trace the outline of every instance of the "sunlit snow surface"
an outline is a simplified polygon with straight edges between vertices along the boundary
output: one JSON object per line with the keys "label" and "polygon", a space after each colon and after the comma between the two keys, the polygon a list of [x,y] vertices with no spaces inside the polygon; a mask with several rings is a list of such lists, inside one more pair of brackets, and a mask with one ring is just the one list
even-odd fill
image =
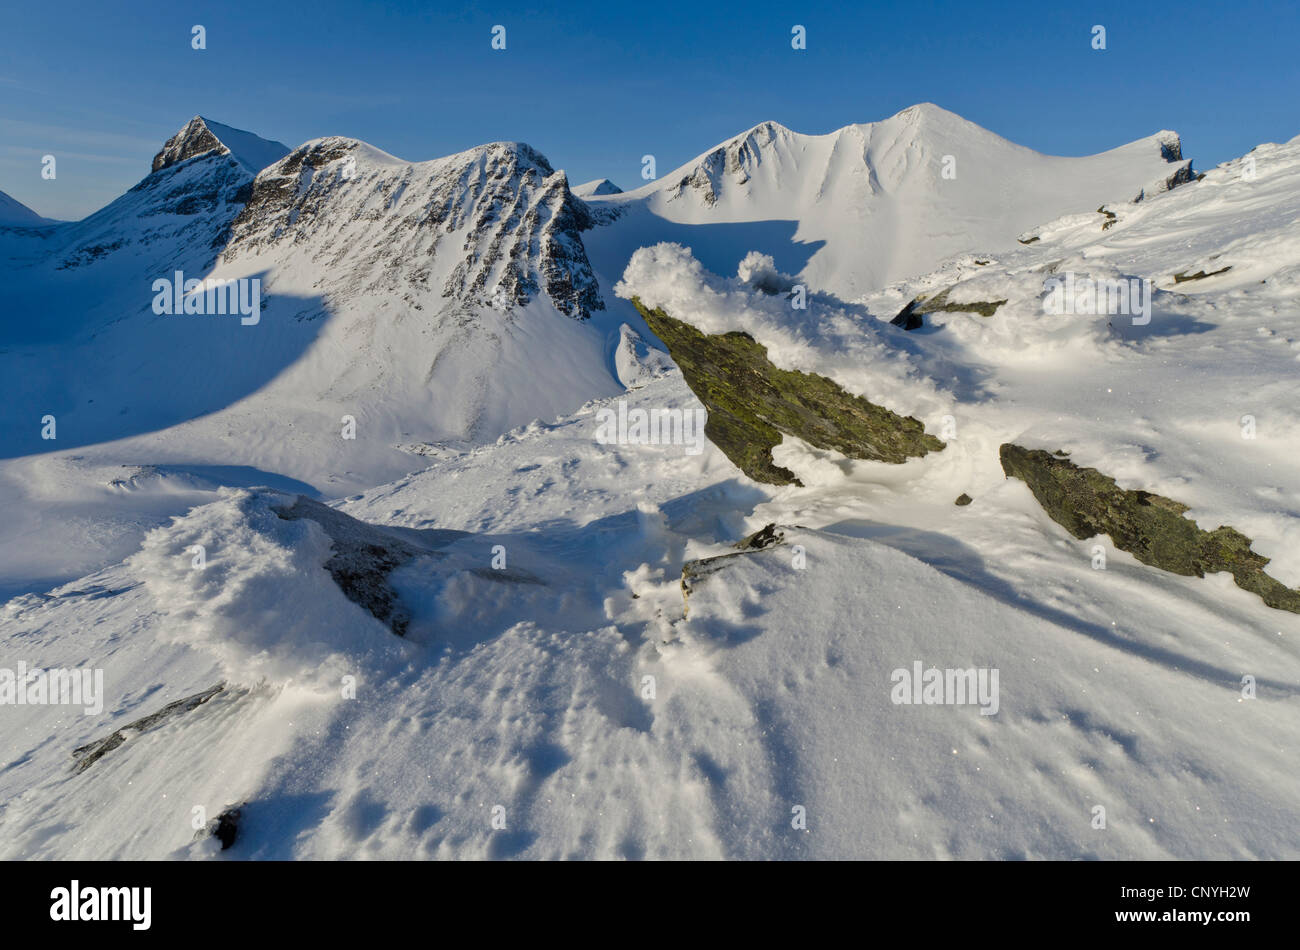
{"label": "sunlit snow surface", "polygon": [[[779,366],[818,372],[947,436],[945,450],[900,466],[847,460],[788,439],[775,453],[807,486],[776,489],[749,481],[714,448],[598,444],[597,412],[604,407],[694,408],[679,372],[620,330],[608,371],[635,388],[486,440],[342,441],[283,434],[268,412],[294,402],[273,384],[240,427],[230,409],[179,426],[3,463],[7,513],[0,562],[17,596],[0,613],[4,666],[102,667],[108,696],[99,717],[61,706],[0,707],[0,857],[215,857],[215,840],[194,841],[194,813],[244,804],[234,858],[798,858],[1294,858],[1300,855],[1300,616],[1268,608],[1225,575],[1185,579],[1140,564],[1102,539],[1078,542],[1044,515],[1022,482],[1003,478],[996,452],[1002,441],[1069,451],[1074,461],[1186,503],[1202,528],[1229,523],[1251,537],[1279,580],[1300,585],[1300,140],[1255,149],[1251,176],[1240,160],[1165,194],[1109,196],[1115,224],[1084,206],[1031,221],[1038,242],[965,254],[859,296],[815,282],[806,312],[741,281],[702,266],[708,251],[654,243],[601,281],[610,302],[634,295],[710,332],[749,331]],[[331,542],[316,523],[277,515],[299,493],[324,499],[348,516],[427,540],[429,550],[390,575],[411,620],[403,639],[345,596],[326,568]],[[1151,322],[1043,313],[1044,277],[1065,272],[1152,279],[1157,289]],[[927,667],[998,669],[1000,707],[894,705],[890,673],[919,661]],[[565,374],[550,361],[564,318],[538,305],[517,315],[496,386]],[[128,740],[78,775],[71,750],[223,680],[228,688],[209,702]],[[993,317],[938,312],[913,334],[887,323],[914,295],[951,289],[950,300],[1008,299]],[[729,561],[682,599],[680,568],[774,521],[785,543]],[[292,398],[314,393],[312,368],[351,339],[340,326],[326,348],[293,365]],[[1176,284],[1172,275],[1232,266],[1225,274]],[[205,546],[207,567],[192,568],[192,545]],[[1106,546],[1106,569],[1092,569],[1096,542]],[[502,551],[513,580],[493,572]]]}

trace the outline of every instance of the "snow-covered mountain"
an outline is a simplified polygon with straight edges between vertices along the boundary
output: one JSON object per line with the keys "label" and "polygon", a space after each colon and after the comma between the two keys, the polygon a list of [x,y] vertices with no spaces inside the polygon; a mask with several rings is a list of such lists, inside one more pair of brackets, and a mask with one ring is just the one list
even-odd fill
{"label": "snow-covered mountain", "polygon": [[229,262],[254,255],[278,268],[329,267],[333,281],[367,294],[380,290],[409,290],[412,295],[434,290],[444,298],[503,309],[528,304],[540,294],[563,314],[583,319],[604,307],[586,257],[580,233],[594,226],[585,205],[569,191],[566,178],[529,146],[518,143],[495,143],[432,162],[409,164],[354,140],[334,138],[310,142],[259,174],[247,204],[236,221],[222,259]]}
{"label": "snow-covered mountain", "polygon": [[[295,151],[197,116],[163,146],[144,181],[90,218],[55,229],[53,237],[10,244],[8,281],[15,297],[5,328],[10,361],[58,367],[17,387],[1,412],[10,457],[48,449],[30,421],[52,412],[59,418],[60,440],[79,445],[164,431],[168,453],[185,444],[190,460],[219,458],[312,481],[391,476],[417,461],[398,446],[450,438],[489,439],[540,414],[553,415],[619,387],[608,354],[618,333],[581,323],[604,306],[579,236],[592,225],[585,207],[539,154],[523,144],[497,143],[434,162],[407,164],[359,142],[334,138],[307,143]],[[179,273],[186,279],[259,280],[261,310],[255,326],[228,317],[155,314],[153,282]],[[343,415],[355,417],[366,457],[338,438]],[[234,446],[227,437],[232,427],[244,433]],[[74,369],[97,365],[92,375]]]}
{"label": "snow-covered mountain", "polygon": [[927,103],[910,107],[883,121],[848,126],[826,135],[804,135],[768,121],[725,142],[641,188],[611,197],[593,192],[590,200],[625,212],[612,225],[588,238],[588,247],[603,276],[612,267],[615,280],[633,249],[667,239],[700,248],[706,267],[730,273],[746,252],[762,246],[781,270],[802,277],[810,287],[850,299],[889,283],[928,271],[953,254],[976,249],[995,251],[1011,247],[1024,230],[1055,217],[1162,191],[1191,177],[1191,162],[1182,158],[1179,136],[1168,130],[1091,157],[1067,158],[1044,155],[1012,143],[940,107]]}
{"label": "snow-covered mountain", "polygon": [[[224,842],[193,828],[194,808],[236,830],[229,857],[592,858],[1296,858],[1300,813],[1290,753],[1300,732],[1300,614],[1270,606],[1226,571],[1167,571],[1119,530],[1079,538],[1001,458],[1002,445],[1026,446],[1111,478],[1142,507],[1185,506],[1189,533],[1232,526],[1286,588],[1300,588],[1300,380],[1299,137],[1195,176],[1171,132],[1084,159],[1037,156],[930,105],[879,122],[808,137],[766,123],[633,193],[579,186],[525,144],[495,143],[429,162],[408,163],[350,138],[316,139],[290,151],[198,118],[167,142],[142,183],[85,222],[0,233],[0,266],[14,297],[2,319],[0,590],[0,667],[101,669],[103,709],[5,705],[0,753],[0,857],[217,857]],[[798,481],[759,482],[717,444],[607,436],[610,418],[695,418],[708,405],[783,425],[770,456]],[[790,417],[815,431],[832,404],[813,400],[766,409],[813,377],[853,412],[864,402],[921,430],[929,451],[889,461],[859,460],[791,434]],[[179,269],[194,277],[262,281],[261,317],[154,313],[151,281]],[[1048,309],[1050,280],[1150,280],[1149,315],[1068,313]],[[895,674],[914,667],[998,673],[987,703],[900,703]],[[680,365],[656,346],[637,306],[678,320]],[[682,339],[742,346],[746,361],[702,360]],[[793,306],[795,280],[808,284],[807,309]],[[58,419],[57,439],[40,439],[45,414]]]}
{"label": "snow-covered mountain", "polygon": [[573,193],[580,198],[621,194],[622,190],[606,177],[581,184],[572,188]]}
{"label": "snow-covered mountain", "polygon": [[0,192],[0,227],[31,227],[47,225],[57,223],[41,216],[20,202],[3,192]]}
{"label": "snow-covered mountain", "polygon": [[152,171],[157,172],[189,159],[214,152],[232,158],[250,175],[255,175],[262,169],[284,157],[290,150],[281,143],[268,140],[197,115],[166,142],[151,164]]}

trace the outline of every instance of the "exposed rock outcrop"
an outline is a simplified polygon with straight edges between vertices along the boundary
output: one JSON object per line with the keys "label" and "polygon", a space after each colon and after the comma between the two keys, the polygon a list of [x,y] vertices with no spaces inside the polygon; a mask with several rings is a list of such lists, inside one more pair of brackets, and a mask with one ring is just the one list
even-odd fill
{"label": "exposed rock outcrop", "polygon": [[802,484],[791,471],[774,463],[770,452],[788,433],[815,447],[838,451],[851,458],[899,463],[943,449],[945,443],[926,433],[920,420],[900,415],[850,393],[828,378],[820,375],[779,369],[768,360],[766,348],[742,331],[709,336],[657,309],[647,308],[634,297],[633,301],[653,332],[665,343],[689,386],[709,411],[704,434],[752,479],[771,484]]}
{"label": "exposed rock outcrop", "polygon": [[207,702],[226,689],[226,683],[219,683],[211,688],[170,703],[153,713],[131,722],[104,738],[74,749],[72,755],[77,761],[74,770],[77,774],[83,772],[106,754],[121,746],[131,738],[150,730],[175,717],[191,711]]}
{"label": "exposed rock outcrop", "polygon": [[255,175],[263,168],[284,157],[289,151],[287,146],[196,115],[165,143],[152,162],[151,171],[157,172],[198,156],[210,153],[229,156],[246,171],[249,176]]}
{"label": "exposed rock outcrop", "polygon": [[1007,303],[1006,299],[987,301],[953,302],[949,300],[950,288],[928,297],[919,296],[910,301],[904,309],[889,322],[894,325],[909,331],[920,329],[924,324],[923,315],[938,312],[974,313],[984,317],[992,317],[1001,306]]}
{"label": "exposed rock outcrop", "polygon": [[227,850],[235,843],[238,836],[240,823],[243,816],[242,805],[228,805],[217,817],[209,821],[206,826],[195,834],[194,840],[201,840],[206,837],[214,837],[220,842],[222,851]]}
{"label": "exposed rock outcrop", "polygon": [[1185,282],[1198,280],[1224,273],[1232,269],[1231,265],[1228,265],[1213,271],[1200,270],[1194,273],[1180,272],[1174,274],[1173,277],[1176,284]]}
{"label": "exposed rock outcrop", "polygon": [[1251,540],[1227,525],[1207,532],[1184,516],[1189,506],[1146,491],[1120,489],[1113,478],[1042,450],[1032,450],[1008,443],[999,448],[1004,473],[1024,481],[1048,515],[1079,540],[1106,534],[1117,548],[1133,555],[1139,561],[1180,575],[1202,577],[1209,573],[1230,572],[1238,586],[1259,595],[1269,607],[1300,613],[1300,591],[1292,590],[1263,572],[1270,559],[1251,551]]}
{"label": "exposed rock outcrop", "polygon": [[152,160],[151,170],[155,172],[210,151],[224,150],[222,143],[208,128],[201,118],[196,116],[168,140]]}
{"label": "exposed rock outcrop", "polygon": [[332,542],[333,554],[324,566],[347,598],[365,609],[399,636],[405,635],[411,617],[387,580],[391,572],[414,557],[432,552],[400,538],[383,528],[360,521],[304,496],[298,496],[294,505],[278,510],[279,516],[287,520],[306,518],[316,522],[324,529]]}
{"label": "exposed rock outcrop", "polygon": [[737,552],[689,560],[683,564],[680,583],[683,597],[683,602],[687,607],[690,594],[702,581],[725,567],[736,558],[760,552],[784,543],[785,533],[777,529],[776,523],[770,523],[733,545]]}

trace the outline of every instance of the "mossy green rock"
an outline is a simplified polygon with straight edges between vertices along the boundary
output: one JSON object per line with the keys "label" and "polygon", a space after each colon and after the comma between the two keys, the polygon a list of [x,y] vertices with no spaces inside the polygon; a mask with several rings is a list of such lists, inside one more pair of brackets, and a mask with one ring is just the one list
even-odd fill
{"label": "mossy green rock", "polygon": [[922,314],[941,312],[964,313],[974,313],[984,317],[990,317],[994,315],[999,307],[1007,303],[1007,299],[984,301],[973,301],[957,303],[948,300],[952,287],[940,293],[928,298],[919,297],[914,301],[916,305],[915,312]]}
{"label": "mossy green rock", "polygon": [[1032,450],[1008,443],[999,447],[1003,473],[1023,480],[1047,514],[1075,537],[1083,540],[1105,533],[1117,548],[1130,553],[1142,563],[1182,575],[1201,577],[1208,573],[1230,572],[1238,586],[1259,595],[1268,606],[1300,613],[1300,591],[1292,590],[1262,571],[1270,559],[1251,551],[1251,539],[1224,525],[1207,532],[1183,515],[1189,507],[1169,498],[1139,490],[1120,490],[1113,478],[1041,450]]}
{"label": "mossy green rock", "polygon": [[766,348],[741,331],[710,336],[658,309],[650,309],[634,298],[635,305],[681,369],[687,383],[709,412],[704,434],[751,479],[771,484],[802,484],[791,471],[774,463],[770,450],[781,442],[784,434],[795,436],[817,448],[835,450],[851,458],[899,463],[943,449],[945,443],[926,433],[920,420],[900,415],[847,392],[828,377],[779,369],[768,360]]}

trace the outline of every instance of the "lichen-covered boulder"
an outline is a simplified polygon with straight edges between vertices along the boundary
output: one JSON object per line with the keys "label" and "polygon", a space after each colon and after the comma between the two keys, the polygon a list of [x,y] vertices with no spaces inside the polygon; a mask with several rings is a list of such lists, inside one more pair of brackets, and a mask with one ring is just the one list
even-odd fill
{"label": "lichen-covered boulder", "polygon": [[815,374],[779,369],[768,360],[766,348],[743,331],[709,335],[659,310],[632,299],[653,332],[666,345],[689,386],[709,412],[704,434],[753,480],[774,484],[802,484],[794,473],[772,461],[771,451],[787,433],[817,448],[838,451],[851,458],[899,463],[943,449],[946,444],[925,432],[923,424],[913,417],[900,415],[850,393],[828,378]]}
{"label": "lichen-covered boulder", "polygon": [[1106,534],[1117,548],[1133,555],[1140,562],[1182,575],[1203,577],[1207,573],[1230,572],[1238,586],[1259,595],[1269,607],[1300,613],[1300,591],[1293,590],[1263,572],[1270,559],[1251,551],[1251,540],[1227,525],[1206,532],[1184,516],[1189,507],[1174,500],[1145,491],[1120,489],[1112,478],[1095,469],[1078,466],[1067,459],[1042,450],[1034,450],[1008,443],[999,447],[1003,473],[1023,480],[1047,514],[1079,540]]}

